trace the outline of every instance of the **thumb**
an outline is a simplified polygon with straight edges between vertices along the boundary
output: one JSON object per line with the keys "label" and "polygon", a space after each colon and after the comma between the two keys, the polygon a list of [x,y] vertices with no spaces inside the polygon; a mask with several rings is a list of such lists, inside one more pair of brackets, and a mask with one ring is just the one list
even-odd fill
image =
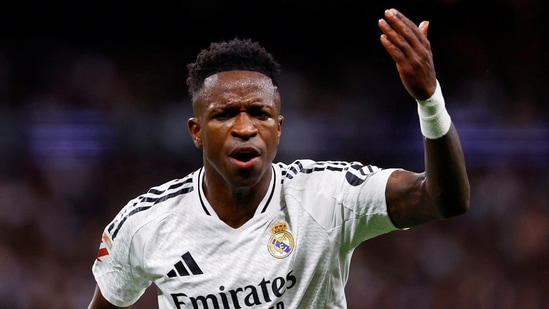
{"label": "thumb", "polygon": [[425,36],[427,36],[429,24],[429,21],[422,21],[419,25],[419,27],[418,27],[421,33]]}

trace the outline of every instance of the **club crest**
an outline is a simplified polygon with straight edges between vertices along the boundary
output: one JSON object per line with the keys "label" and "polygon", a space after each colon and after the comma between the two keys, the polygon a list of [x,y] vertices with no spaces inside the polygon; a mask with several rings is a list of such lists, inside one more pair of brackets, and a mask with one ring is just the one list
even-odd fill
{"label": "club crest", "polygon": [[287,223],[283,222],[278,222],[271,227],[272,236],[270,237],[267,245],[269,253],[274,257],[280,259],[285,258],[290,255],[294,248],[294,239],[292,234],[288,230]]}

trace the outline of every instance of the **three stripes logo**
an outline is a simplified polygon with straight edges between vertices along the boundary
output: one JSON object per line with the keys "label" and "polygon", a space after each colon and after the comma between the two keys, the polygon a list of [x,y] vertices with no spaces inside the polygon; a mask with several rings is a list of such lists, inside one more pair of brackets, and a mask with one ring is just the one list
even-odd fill
{"label": "three stripes logo", "polygon": [[171,278],[179,276],[184,276],[197,275],[204,274],[200,268],[189,252],[187,252],[181,256],[181,258],[167,274],[168,277]]}

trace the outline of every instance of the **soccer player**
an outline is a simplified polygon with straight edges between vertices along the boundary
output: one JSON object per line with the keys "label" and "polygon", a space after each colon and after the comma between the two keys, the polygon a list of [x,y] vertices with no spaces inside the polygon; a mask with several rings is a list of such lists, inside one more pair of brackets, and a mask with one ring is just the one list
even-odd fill
{"label": "soccer player", "polygon": [[440,87],[437,81],[429,42],[427,38],[428,23],[424,22],[417,26],[395,9],[389,9],[379,21],[382,44],[395,62],[402,82],[412,97],[417,101],[420,129],[424,137],[425,171],[420,173],[394,168],[381,168],[356,162],[297,160],[291,163],[273,163],[284,124],[278,90],[279,65],[267,51],[256,42],[244,38],[214,43],[199,53],[194,63],[188,65],[189,75],[187,82],[192,100],[194,116],[187,121],[195,146],[203,150],[203,166],[188,175],[153,188],[128,203],[105,229],[93,271],[98,286],[88,308],[130,308],[152,283],[157,287],[159,308],[347,308],[344,292],[353,251],[361,242],[381,234],[463,214],[469,208],[469,184],[458,134],[445,107]]}

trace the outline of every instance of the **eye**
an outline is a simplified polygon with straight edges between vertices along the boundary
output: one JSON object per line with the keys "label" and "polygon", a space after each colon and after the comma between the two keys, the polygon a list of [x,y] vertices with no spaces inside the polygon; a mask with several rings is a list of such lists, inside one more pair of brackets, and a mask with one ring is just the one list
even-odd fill
{"label": "eye", "polygon": [[254,106],[249,108],[249,114],[254,117],[261,120],[265,120],[271,117],[271,114],[268,109],[265,108],[261,106]]}
{"label": "eye", "polygon": [[226,108],[228,109],[220,109],[214,112],[212,116],[212,118],[220,120],[224,120],[228,119],[232,117],[236,114],[237,111],[234,109]]}
{"label": "eye", "polygon": [[213,117],[215,119],[225,119],[229,118],[228,113],[224,111],[223,112],[219,112],[214,114]]}

